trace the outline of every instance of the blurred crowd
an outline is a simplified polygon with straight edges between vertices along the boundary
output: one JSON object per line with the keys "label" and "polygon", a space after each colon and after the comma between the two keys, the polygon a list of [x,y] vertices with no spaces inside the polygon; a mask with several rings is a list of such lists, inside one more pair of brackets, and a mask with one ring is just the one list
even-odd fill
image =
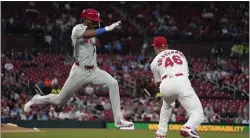
{"label": "blurred crowd", "polygon": [[[149,55],[145,56],[145,52],[149,45],[145,39],[140,42],[141,50],[141,54],[134,55],[130,54],[134,46],[135,37],[139,35],[148,36],[159,34],[175,34],[187,36],[193,36],[196,38],[210,36],[245,36],[249,35],[249,20],[248,3],[240,2],[182,2],[181,4],[177,2],[106,2],[30,2],[3,2],[2,7],[1,34],[5,35],[20,34],[35,36],[36,45],[31,51],[25,50],[21,52],[14,49],[2,51],[1,58],[1,80],[2,84],[1,111],[1,119],[36,120],[94,120],[98,119],[113,120],[110,102],[108,96],[108,89],[100,86],[86,85],[65,104],[62,111],[58,112],[55,105],[43,106],[37,106],[31,113],[23,113],[23,105],[32,98],[35,93],[34,85],[36,85],[46,94],[58,94],[64,83],[67,77],[74,60],[68,51],[66,51],[57,54],[36,48],[40,46],[47,50],[53,47],[57,47],[62,45],[62,40],[69,40],[72,28],[75,24],[80,23],[80,14],[84,8],[96,7],[100,14],[102,21],[102,26],[108,25],[118,20],[122,20],[122,26],[118,27],[115,31],[100,38],[96,45],[100,53],[97,58],[99,67],[104,70],[110,73],[119,83],[121,99],[122,113],[126,119],[139,122],[144,121],[158,122],[160,110],[162,104],[161,97],[159,93],[154,98],[148,97],[134,89],[135,81],[135,76],[140,74],[152,76],[150,69],[150,63],[154,57]],[[245,39],[241,42],[236,42],[232,46],[230,55],[225,55],[223,50],[216,47],[211,48],[211,57],[187,57],[189,63],[191,83],[201,100],[205,114],[205,118],[204,123],[249,124],[249,102],[244,94],[249,94],[249,66],[248,62],[249,46]],[[175,108],[172,113],[170,121],[181,123],[187,119],[187,115],[184,109],[180,106]],[[232,86],[234,92],[241,96],[236,97],[230,90],[226,89],[228,85]],[[28,80],[24,82],[20,82],[20,80]]]}
{"label": "blurred crowd", "polygon": [[215,59],[202,58],[192,59],[191,60],[192,64],[192,68],[194,72],[198,73],[207,80],[217,84],[222,87],[223,84],[228,83],[226,84],[231,84],[237,87],[237,89],[242,90],[243,90],[249,93],[249,67],[248,62],[250,62],[246,59],[242,59],[242,60],[226,58],[219,57]]}
{"label": "blurred crowd", "polygon": [[184,34],[190,36],[195,36],[197,37],[209,35],[232,35],[232,36],[248,34],[249,19],[249,7],[248,3],[232,2],[225,3],[215,2],[181,2],[183,3],[175,2],[164,2],[160,3],[152,2],[126,2],[121,6],[124,10],[129,12],[127,13],[132,16],[142,28],[146,30],[150,33],[158,34],[159,33],[179,33]]}
{"label": "blurred crowd", "polygon": [[[14,55],[7,51],[2,54],[2,65],[3,71],[7,70],[16,72],[18,77],[13,78],[2,72],[2,119],[13,118],[11,119],[32,120],[70,119],[87,120],[94,120],[98,119],[113,120],[111,106],[108,96],[108,89],[100,86],[86,85],[73,97],[69,99],[62,112],[55,112],[55,105],[47,106],[39,106],[33,111],[29,113],[23,113],[23,107],[24,103],[31,99],[35,92],[31,89],[26,89],[16,85],[15,81],[20,77],[30,80],[30,86],[36,84],[48,94],[53,94],[60,93],[60,89],[65,81],[73,61],[69,55],[49,55],[45,53],[34,50],[33,52],[19,53],[12,51]],[[248,100],[236,100],[232,101],[233,95],[221,87],[222,83],[228,78],[234,79],[228,82],[235,84],[239,89],[247,90],[245,85],[248,85],[248,71],[247,60],[241,60],[217,57],[215,58],[190,58],[191,82],[197,94],[201,99],[204,109],[206,118],[205,123],[233,123],[244,124],[248,123]],[[122,110],[125,118],[135,121],[159,121],[159,114],[162,102],[159,95],[155,98],[151,98],[144,95],[137,91],[135,96],[132,90],[125,84],[134,84],[134,75],[141,73],[151,75],[150,70],[150,62],[153,57],[144,58],[143,56],[126,56],[105,54],[103,55],[98,55],[98,63],[100,68],[108,72],[118,80],[120,89]],[[187,119],[187,115],[182,107],[174,108],[171,118],[171,122],[183,122]],[[194,76],[199,72],[204,78],[198,78]],[[243,76],[244,79],[234,80],[238,76]],[[237,85],[241,83],[243,87]],[[54,61],[58,61],[56,65]],[[211,81],[216,83],[209,83]],[[228,106],[230,104],[233,106]]]}
{"label": "blurred crowd", "polygon": [[[131,36],[140,35],[143,31],[144,35],[161,34],[180,34],[186,36],[202,37],[211,36],[244,36],[249,35],[249,19],[249,11],[248,13],[249,6],[247,2],[181,2],[128,2],[17,2],[15,5],[10,2],[4,2],[2,6],[3,11],[1,23],[2,29],[2,34],[31,34],[35,36],[38,45],[44,44],[47,47],[51,47],[53,41],[56,45],[60,45],[61,41],[65,39],[70,39],[71,30],[75,24],[80,23],[80,14],[84,8],[95,7],[99,11],[102,21],[102,26],[108,25],[118,20],[122,20],[122,26],[118,27],[112,35],[107,35],[104,40],[108,39],[109,41],[104,41],[108,50],[110,45],[119,51],[120,47],[119,41],[131,40]],[[11,12],[7,9],[13,9]],[[113,42],[109,43],[111,39]]]}
{"label": "blurred crowd", "polygon": [[[122,25],[117,28],[114,32],[111,32],[109,36],[102,39],[103,40],[108,39],[112,43],[105,41],[107,51],[111,51],[115,50],[119,52],[121,51],[122,44],[124,41],[128,44],[131,39],[131,35],[137,34],[137,30],[126,20],[126,18],[121,15],[116,13],[108,3],[86,2],[28,2],[17,2],[14,4],[10,2],[6,2],[2,5],[3,13],[1,23],[2,28],[1,30],[3,34],[9,35],[14,34],[19,34],[34,35],[37,45],[46,48],[51,48],[53,44],[58,47],[62,45],[62,41],[66,39],[70,40],[70,37],[72,29],[75,25],[81,23],[80,16],[81,12],[86,8],[94,7],[98,7],[97,9],[100,13],[102,21],[102,26],[109,25],[119,20],[123,20]],[[14,9],[9,13],[9,8]]]}

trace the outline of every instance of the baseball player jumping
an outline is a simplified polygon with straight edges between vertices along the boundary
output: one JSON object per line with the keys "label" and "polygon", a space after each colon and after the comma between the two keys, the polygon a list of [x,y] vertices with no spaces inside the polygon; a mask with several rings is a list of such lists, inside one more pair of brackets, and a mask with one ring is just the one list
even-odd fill
{"label": "baseball player jumping", "polygon": [[202,123],[204,119],[204,115],[202,106],[200,101],[193,88],[192,87],[188,77],[189,73],[188,66],[186,59],[182,52],[175,50],[169,50],[168,47],[167,41],[164,37],[160,36],[159,37],[155,37],[152,46],[154,46],[154,50],[157,55],[151,64],[151,69],[153,73],[155,81],[158,85],[162,94],[163,100],[163,104],[161,110],[159,123],[157,132],[156,133],[156,138],[165,138],[167,131],[167,127],[169,119],[171,115],[172,110],[175,105],[175,101],[177,98],[188,114],[189,118],[186,124],[181,128],[180,133],[183,137],[196,138],[200,138],[198,134],[194,130]]}
{"label": "baseball player jumping", "polygon": [[100,28],[100,16],[99,12],[93,9],[85,9],[81,14],[82,24],[78,24],[73,28],[71,37],[74,49],[73,53],[76,60],[74,64],[71,69],[70,74],[65,83],[60,93],[61,94],[51,94],[44,96],[39,95],[35,95],[32,100],[25,104],[24,111],[26,112],[30,112],[33,105],[42,104],[52,104],[61,105],[65,102],[85,84],[89,83],[103,85],[108,87],[114,116],[115,126],[118,128],[128,127],[133,126],[133,123],[127,121],[123,119],[121,112],[120,103],[120,99],[118,83],[110,74],[98,68],[97,64],[96,55],[96,41],[95,37],[101,35],[105,33],[113,30],[122,23],[119,21],[103,28]]}

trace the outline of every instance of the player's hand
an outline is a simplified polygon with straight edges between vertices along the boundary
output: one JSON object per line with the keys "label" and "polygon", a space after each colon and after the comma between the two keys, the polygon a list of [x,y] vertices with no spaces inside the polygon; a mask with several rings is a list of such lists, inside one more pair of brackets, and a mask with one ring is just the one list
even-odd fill
{"label": "player's hand", "polygon": [[119,22],[114,23],[109,26],[106,26],[105,29],[107,31],[111,31],[115,29],[115,28],[121,24],[121,21],[117,21]]}

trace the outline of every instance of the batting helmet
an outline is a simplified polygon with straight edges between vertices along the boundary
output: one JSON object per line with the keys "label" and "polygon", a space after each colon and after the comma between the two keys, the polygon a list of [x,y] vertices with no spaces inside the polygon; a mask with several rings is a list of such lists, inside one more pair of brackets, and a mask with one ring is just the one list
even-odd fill
{"label": "batting helmet", "polygon": [[81,15],[81,19],[87,19],[97,22],[101,22],[100,17],[100,16],[99,12],[94,9],[86,9],[82,11]]}

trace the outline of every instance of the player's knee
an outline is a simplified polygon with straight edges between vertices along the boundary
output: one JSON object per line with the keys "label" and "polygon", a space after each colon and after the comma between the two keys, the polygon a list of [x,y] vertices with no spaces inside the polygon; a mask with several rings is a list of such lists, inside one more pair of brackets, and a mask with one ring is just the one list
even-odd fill
{"label": "player's knee", "polygon": [[202,122],[203,122],[205,118],[204,115],[203,109],[198,108],[194,110],[192,110],[189,114],[189,115],[194,117]]}
{"label": "player's knee", "polygon": [[63,100],[59,98],[58,98],[54,100],[54,104],[59,105],[61,105],[63,102]]}
{"label": "player's knee", "polygon": [[61,104],[61,101],[60,100],[56,100],[55,99],[54,104],[59,105]]}
{"label": "player's knee", "polygon": [[110,85],[114,86],[118,85],[118,81],[116,79],[112,79],[109,83],[108,85]]}
{"label": "player's knee", "polygon": [[203,110],[196,110],[196,112],[193,112],[196,114],[197,118],[200,122],[203,122],[204,120],[205,119]]}
{"label": "player's knee", "polygon": [[167,108],[167,110],[171,109],[175,107],[175,103],[170,104],[164,103],[162,107],[163,108],[165,108],[162,110],[166,110]]}
{"label": "player's knee", "polygon": [[200,119],[203,123],[205,119],[204,113],[202,110],[200,113]]}

